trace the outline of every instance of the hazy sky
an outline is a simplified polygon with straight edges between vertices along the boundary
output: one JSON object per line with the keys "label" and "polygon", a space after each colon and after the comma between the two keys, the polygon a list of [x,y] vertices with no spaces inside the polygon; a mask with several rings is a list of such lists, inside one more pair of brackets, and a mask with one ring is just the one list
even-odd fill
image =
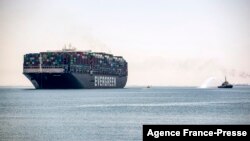
{"label": "hazy sky", "polygon": [[39,52],[49,50],[58,50],[62,48],[64,44],[70,43],[79,50],[84,50],[103,51],[110,52],[116,55],[121,55],[127,60],[129,67],[129,74],[128,85],[153,85],[176,86],[199,86],[206,80],[211,77],[216,77],[216,83],[220,84],[226,74],[231,83],[250,83],[250,1],[246,0],[132,0],[42,0],[0,0],[0,85],[32,85],[22,73],[23,54],[33,52]]}

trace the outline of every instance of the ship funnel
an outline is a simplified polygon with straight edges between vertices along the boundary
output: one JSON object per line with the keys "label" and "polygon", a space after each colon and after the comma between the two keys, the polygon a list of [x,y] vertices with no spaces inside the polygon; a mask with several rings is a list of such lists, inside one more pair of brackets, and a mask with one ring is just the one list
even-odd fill
{"label": "ship funnel", "polygon": [[62,50],[63,51],[76,51],[76,48],[71,45],[71,44],[70,42],[67,48],[66,43],[64,46]]}

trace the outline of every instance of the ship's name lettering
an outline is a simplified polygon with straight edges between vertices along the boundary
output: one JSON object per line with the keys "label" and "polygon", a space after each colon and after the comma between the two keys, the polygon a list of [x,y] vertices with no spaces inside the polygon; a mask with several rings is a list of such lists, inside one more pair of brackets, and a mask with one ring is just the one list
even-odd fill
{"label": "ship's name lettering", "polygon": [[107,87],[112,87],[116,86],[116,77],[102,76],[95,76],[94,83],[95,83],[95,87],[99,87],[101,86],[104,87],[102,86]]}

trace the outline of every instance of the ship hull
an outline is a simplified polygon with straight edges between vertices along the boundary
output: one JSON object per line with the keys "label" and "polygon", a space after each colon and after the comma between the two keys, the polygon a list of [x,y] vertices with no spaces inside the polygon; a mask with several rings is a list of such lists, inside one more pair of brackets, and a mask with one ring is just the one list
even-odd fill
{"label": "ship hull", "polygon": [[86,89],[107,88],[124,88],[126,84],[127,80],[127,76],[122,76],[102,75],[95,75],[76,73],[24,73],[24,74],[31,82],[36,89]]}
{"label": "ship hull", "polygon": [[233,88],[233,85],[228,85],[226,86],[218,86],[218,88]]}

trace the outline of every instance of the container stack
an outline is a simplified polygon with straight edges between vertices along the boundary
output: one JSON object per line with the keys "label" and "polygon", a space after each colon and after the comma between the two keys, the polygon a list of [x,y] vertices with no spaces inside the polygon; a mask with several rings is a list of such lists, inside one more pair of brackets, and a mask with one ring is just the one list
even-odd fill
{"label": "container stack", "polygon": [[38,53],[32,53],[24,55],[24,65],[23,63],[24,68],[39,68],[39,63],[40,65],[39,60],[40,54]]}
{"label": "container stack", "polygon": [[60,68],[69,63],[69,57],[66,53],[60,52],[43,52],[41,53],[42,59],[42,67],[45,68]]}
{"label": "container stack", "polygon": [[40,62],[39,58],[41,53],[41,64],[42,68],[64,68],[66,73],[67,72],[82,73],[86,73],[104,75],[111,75],[126,76],[127,74],[127,62],[122,58],[124,57],[116,56],[111,55],[113,54],[109,54],[98,52],[84,52],[74,51],[72,52],[60,51],[58,52],[43,52],[36,54],[26,54],[24,57],[24,67],[29,67],[27,66],[35,67],[39,67],[40,63]]}

